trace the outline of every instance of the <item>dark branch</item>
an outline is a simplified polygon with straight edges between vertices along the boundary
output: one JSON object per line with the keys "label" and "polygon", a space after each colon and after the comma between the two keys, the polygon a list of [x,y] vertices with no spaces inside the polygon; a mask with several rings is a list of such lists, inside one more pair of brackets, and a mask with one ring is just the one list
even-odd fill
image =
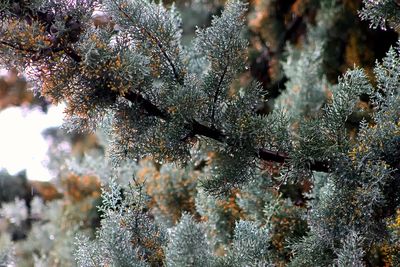
{"label": "dark branch", "polygon": [[148,100],[144,98],[141,94],[130,91],[127,94],[123,95],[123,97],[133,103],[138,103],[148,114],[148,115],[157,117],[166,120],[169,118],[169,114],[166,112],[161,110],[155,105]]}
{"label": "dark branch", "polygon": [[193,120],[189,126],[192,130],[191,134],[194,136],[197,135],[207,137],[220,142],[225,142],[226,140],[226,135],[224,134],[220,131],[214,128],[209,127],[202,124],[194,120]]}
{"label": "dark branch", "polygon": [[226,65],[223,72],[221,76],[215,92],[213,100],[213,104],[211,117],[212,125],[214,125],[215,117],[215,110],[217,102],[221,87],[222,83],[227,71],[228,67],[227,65]]}
{"label": "dark branch", "polygon": [[167,53],[163,47],[162,43],[156,37],[151,35],[147,30],[146,28],[145,30],[150,38],[152,38],[156,41],[157,45],[168,62],[172,69],[174,76],[178,83],[178,84],[183,85],[184,83],[183,79],[179,75],[176,69],[175,65],[169,57]]}
{"label": "dark branch", "polygon": [[39,55],[44,55],[46,56],[52,54],[50,53],[55,53],[59,52],[64,51],[66,55],[76,62],[81,62],[82,60],[81,56],[74,50],[70,47],[55,47],[53,46],[45,48],[38,50],[31,49],[29,48],[25,48],[20,45],[16,45],[5,41],[0,40],[0,44],[4,45],[19,51],[27,53],[36,54],[34,55],[36,56],[32,57],[37,59]]}
{"label": "dark branch", "polygon": [[[274,152],[269,150],[263,149],[259,149],[258,155],[260,159],[268,161],[271,161],[283,164],[289,162],[290,158],[286,153],[278,152]],[[331,172],[330,165],[328,162],[324,161],[315,161],[309,163],[309,168],[314,171],[325,172]]]}
{"label": "dark branch", "polygon": [[278,152],[274,152],[269,150],[263,149],[259,149],[258,156],[262,159],[267,161],[271,161],[283,164],[284,163],[289,159],[288,155],[285,153]]}
{"label": "dark branch", "polygon": [[[210,138],[219,142],[224,143],[227,141],[224,133],[217,129],[202,124],[195,120],[193,120],[185,126],[188,129],[190,129],[190,133],[187,137],[201,136]],[[169,120],[170,116],[167,112],[160,109],[149,101],[145,99],[142,95],[132,92],[127,93],[123,97],[132,102],[140,104],[140,105],[150,116],[154,116],[165,120]],[[258,151],[258,157],[262,160],[275,162],[283,164],[288,162],[290,158],[286,153],[276,152],[261,148]],[[327,172],[331,172],[330,168],[329,163],[321,161],[316,161],[309,164],[310,169],[314,171]]]}
{"label": "dark branch", "polygon": [[310,164],[310,169],[314,171],[323,172],[330,172],[332,171],[329,162],[325,161],[315,161]]}
{"label": "dark branch", "polygon": [[20,45],[11,44],[11,43],[5,41],[1,41],[0,39],[0,44],[7,46],[16,50],[17,50],[28,53],[36,53],[40,52],[32,49],[25,48]]}
{"label": "dark branch", "polygon": [[[141,29],[150,39],[156,43],[158,47],[170,66],[171,66],[173,74],[178,84],[182,85],[184,84],[184,80],[183,79],[179,74],[174,63],[172,61],[160,40],[149,31],[145,28],[141,27]],[[119,11],[129,20],[134,24],[135,24],[135,22],[118,4],[115,5],[117,6]]]}

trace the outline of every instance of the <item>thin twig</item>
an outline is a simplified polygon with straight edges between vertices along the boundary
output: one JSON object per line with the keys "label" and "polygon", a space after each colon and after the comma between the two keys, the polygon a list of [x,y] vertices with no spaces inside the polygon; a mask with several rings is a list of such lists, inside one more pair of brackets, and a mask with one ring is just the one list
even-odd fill
{"label": "thin twig", "polygon": [[[140,26],[140,28],[149,38],[155,42],[163,55],[172,69],[173,74],[178,84],[183,85],[184,83],[183,79],[178,73],[175,65],[172,61],[160,40],[147,29],[143,27]],[[136,22],[121,8],[118,4],[114,2],[120,12],[129,20],[134,24],[136,24]]]}

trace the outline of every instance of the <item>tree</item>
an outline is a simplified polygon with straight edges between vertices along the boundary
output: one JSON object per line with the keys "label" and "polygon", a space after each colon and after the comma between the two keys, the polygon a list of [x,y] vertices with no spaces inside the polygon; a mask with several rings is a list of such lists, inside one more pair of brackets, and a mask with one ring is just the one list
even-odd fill
{"label": "tree", "polygon": [[[26,71],[35,83],[36,90],[56,103],[66,102],[70,130],[94,131],[102,125],[110,137],[109,153],[115,167],[128,160],[150,157],[156,164],[152,173],[165,171],[177,181],[182,181],[182,188],[197,188],[195,204],[197,213],[192,216],[183,212],[180,222],[172,228],[149,212],[149,176],[138,171],[130,183],[120,185],[114,178],[103,192],[102,223],[95,240],[80,238],[77,242],[76,258],[79,266],[156,266],[164,264],[171,266],[263,266],[278,265],[301,266],[361,266],[374,263],[372,255],[382,254],[379,258],[394,266],[399,260],[398,212],[399,198],[399,74],[400,62],[399,45],[390,49],[382,61],[375,64],[373,83],[362,68],[349,69],[334,86],[326,79],[323,67],[326,33],[332,26],[329,19],[334,17],[338,9],[331,1],[321,1],[315,25],[308,26],[310,32],[302,51],[290,46],[283,69],[287,77],[286,91],[279,96],[271,113],[263,114],[256,108],[266,100],[261,86],[254,80],[239,79],[247,67],[247,45],[244,29],[247,5],[238,0],[229,1],[219,17],[215,17],[209,27],[198,30],[190,46],[182,46],[181,19],[175,7],[144,0],[66,1],[6,1],[0,6],[1,28],[0,52],[4,64]],[[397,27],[399,10],[396,1],[365,1],[360,17],[371,20],[371,25]],[[300,183],[311,186],[302,206],[293,202],[285,191]],[[93,25],[91,17],[96,8],[109,17],[101,24]],[[349,135],[348,122],[357,115],[355,136]],[[163,213],[162,203],[172,206],[165,197],[157,201],[159,212]],[[200,172],[198,181],[181,177],[194,172]],[[207,223],[196,222],[196,215],[208,219]],[[175,192],[181,187],[174,185],[165,188]],[[231,205],[230,214],[223,212],[225,205]],[[169,224],[176,224],[176,217],[171,216]],[[238,221],[228,227],[224,221]],[[187,212],[193,212],[193,205],[188,205]],[[233,194],[238,201],[228,202]],[[188,172],[176,173],[176,167]]]}

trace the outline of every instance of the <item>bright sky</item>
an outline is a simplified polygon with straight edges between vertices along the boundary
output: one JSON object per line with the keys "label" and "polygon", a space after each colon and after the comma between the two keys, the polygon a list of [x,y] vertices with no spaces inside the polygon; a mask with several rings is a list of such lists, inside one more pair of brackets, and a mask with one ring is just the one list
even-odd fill
{"label": "bright sky", "polygon": [[0,169],[6,169],[10,174],[14,174],[26,168],[28,179],[45,181],[53,178],[44,165],[47,157],[46,153],[49,145],[40,133],[47,128],[61,125],[63,120],[63,112],[64,106],[50,106],[47,115],[38,109],[29,110],[27,108],[13,107],[8,108],[0,112]]}

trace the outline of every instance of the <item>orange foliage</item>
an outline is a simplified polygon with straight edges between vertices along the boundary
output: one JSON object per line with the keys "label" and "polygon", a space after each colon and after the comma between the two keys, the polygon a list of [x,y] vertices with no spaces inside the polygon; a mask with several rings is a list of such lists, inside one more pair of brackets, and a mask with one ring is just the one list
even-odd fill
{"label": "orange foliage", "polygon": [[131,242],[134,246],[139,245],[147,249],[152,252],[151,254],[139,255],[138,256],[144,257],[145,260],[152,266],[162,266],[163,261],[165,257],[164,254],[164,250],[162,246],[161,247],[157,239],[157,233],[156,235],[147,237],[139,238],[135,238],[131,240]]}
{"label": "orange foliage", "polygon": [[146,192],[151,198],[149,205],[149,207],[155,209],[165,216],[171,219],[173,223],[176,223],[181,217],[183,211],[186,211],[195,214],[195,184],[198,176],[198,172],[187,173],[181,169],[173,169],[166,171],[158,170],[150,160],[142,161],[142,165],[140,169],[136,174],[139,182],[146,182]]}
{"label": "orange foliage", "polygon": [[219,200],[217,201],[217,205],[222,208],[225,214],[225,215],[229,217],[227,228],[229,229],[233,229],[235,225],[236,221],[237,221],[244,218],[244,214],[243,214],[242,210],[237,203],[237,199],[240,191],[238,189],[234,189],[227,199],[225,200]]}
{"label": "orange foliage", "polygon": [[398,254],[400,251],[400,246],[395,244],[390,244],[386,242],[385,242],[381,244],[373,244],[371,248],[368,252],[369,255],[372,260],[372,266],[393,267],[398,266],[393,264],[393,260],[392,259],[394,254]]}
{"label": "orange foliage", "polygon": [[[393,255],[395,254],[399,255],[400,253],[400,245],[399,243],[389,244],[385,243],[380,246],[380,250],[382,254],[385,267],[389,267],[394,266],[392,260]],[[388,228],[398,241],[400,238],[400,209],[396,210],[396,214],[393,219],[391,219],[388,225]]]}
{"label": "orange foliage", "polygon": [[2,36],[2,40],[14,46],[18,47],[18,49],[14,49],[14,52],[29,56],[34,51],[39,51],[39,50],[50,46],[51,42],[49,35],[46,32],[45,26],[37,23],[30,23],[20,20],[15,19],[7,21],[7,30],[4,36]]}
{"label": "orange foliage", "polygon": [[17,71],[14,69],[1,76],[0,77],[0,110],[8,107],[14,105],[19,105],[31,103],[33,99],[33,93],[27,90],[27,84],[26,80],[18,75]]}
{"label": "orange foliage", "polygon": [[360,55],[358,40],[357,36],[355,34],[351,34],[348,41],[348,45],[346,47],[346,63],[348,66],[355,65],[359,66],[361,62]]}
{"label": "orange foliage", "polygon": [[307,4],[309,4],[310,0],[296,0],[292,5],[290,11],[297,16],[301,16],[303,15],[306,8]]}
{"label": "orange foliage", "polygon": [[49,201],[63,197],[62,196],[62,195],[53,184],[49,182],[31,181],[30,180],[30,185],[33,191],[38,193],[43,200],[48,201]]}
{"label": "orange foliage", "polygon": [[293,236],[293,235],[297,228],[301,227],[304,222],[300,221],[298,217],[294,215],[297,207],[294,206],[290,207],[282,207],[280,211],[271,217],[271,222],[273,226],[273,230],[271,240],[273,249],[277,251],[278,255],[281,255],[281,260],[277,259],[276,266],[284,266],[285,260],[289,259],[290,255],[290,251],[287,249],[287,245],[288,237]]}
{"label": "orange foliage", "polygon": [[78,202],[87,197],[92,197],[96,198],[100,196],[101,192],[100,189],[101,185],[98,177],[92,176],[86,175],[88,176],[78,176],[74,174],[71,174],[63,180],[63,184],[65,188],[65,196],[75,202]]}

